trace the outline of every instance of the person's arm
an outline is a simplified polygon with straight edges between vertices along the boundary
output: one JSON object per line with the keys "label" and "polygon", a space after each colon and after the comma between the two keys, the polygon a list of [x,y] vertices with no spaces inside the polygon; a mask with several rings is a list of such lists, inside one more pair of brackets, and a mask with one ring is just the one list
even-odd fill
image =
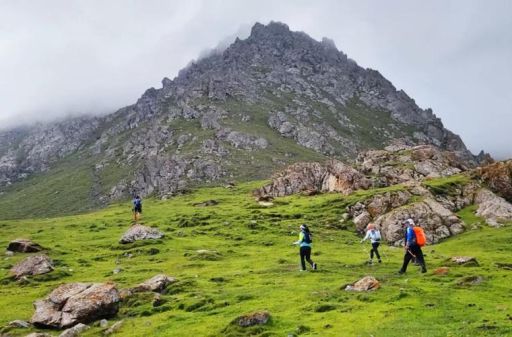
{"label": "person's arm", "polygon": [[361,241],[361,243],[367,240],[370,236],[370,231],[367,231],[365,236]]}
{"label": "person's arm", "polygon": [[293,243],[295,245],[299,245],[304,239],[304,233],[301,231],[299,235],[299,240]]}

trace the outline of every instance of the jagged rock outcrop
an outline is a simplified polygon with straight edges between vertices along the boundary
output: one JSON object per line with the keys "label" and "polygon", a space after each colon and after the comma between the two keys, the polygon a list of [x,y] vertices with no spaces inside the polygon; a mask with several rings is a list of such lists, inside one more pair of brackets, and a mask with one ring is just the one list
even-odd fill
{"label": "jagged rock outcrop", "polygon": [[48,256],[44,255],[34,255],[26,258],[18,263],[10,269],[10,273],[12,274],[14,278],[19,279],[25,276],[31,276],[43,274],[53,271],[54,267],[53,262]]}
{"label": "jagged rock outcrop", "polygon": [[306,191],[331,192],[339,192],[343,194],[348,194],[358,189],[366,189],[370,187],[370,182],[366,177],[350,166],[340,162],[332,160],[325,165],[318,163],[298,163],[291,166],[274,176],[272,183],[254,191],[255,196],[260,197],[268,196],[275,197],[289,195]]}
{"label": "jagged rock outcrop", "polygon": [[138,224],[135,224],[129,228],[129,230],[124,233],[119,242],[122,244],[132,243],[139,240],[144,240],[159,239],[163,237],[164,233],[155,228],[150,227]]}
{"label": "jagged rock outcrop", "polygon": [[40,327],[63,328],[70,327],[78,323],[88,323],[97,319],[112,316],[118,312],[119,294],[114,284],[84,283],[68,283],[60,286],[52,291],[45,299],[34,302],[35,312],[31,319],[31,323]]}
{"label": "jagged rock outcrop", "polygon": [[512,160],[507,160],[509,161],[498,162],[476,169],[474,173],[479,178],[494,192],[507,200],[507,201],[512,202]]}

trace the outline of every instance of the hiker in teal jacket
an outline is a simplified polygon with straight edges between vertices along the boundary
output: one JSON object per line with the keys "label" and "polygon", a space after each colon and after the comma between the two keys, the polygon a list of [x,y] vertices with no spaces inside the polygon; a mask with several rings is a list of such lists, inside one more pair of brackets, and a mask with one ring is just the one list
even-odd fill
{"label": "hiker in teal jacket", "polygon": [[294,242],[295,245],[299,245],[300,249],[300,255],[302,271],[306,271],[306,266],[305,261],[307,261],[315,271],[318,265],[311,260],[311,247],[312,243],[311,234],[307,225],[303,223],[300,227],[299,241]]}

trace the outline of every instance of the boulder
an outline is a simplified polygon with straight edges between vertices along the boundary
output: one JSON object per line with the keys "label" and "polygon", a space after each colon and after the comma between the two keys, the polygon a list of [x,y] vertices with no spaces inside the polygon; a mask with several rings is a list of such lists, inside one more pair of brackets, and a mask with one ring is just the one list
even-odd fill
{"label": "boulder", "polygon": [[468,266],[479,266],[479,264],[476,258],[468,256],[455,256],[450,259],[450,261],[454,264]]}
{"label": "boulder", "polygon": [[347,285],[345,288],[346,291],[372,291],[377,289],[380,288],[380,282],[375,278],[371,276],[366,276],[358,281],[351,285]]}
{"label": "boulder", "polygon": [[248,327],[256,325],[262,325],[266,324],[269,320],[271,316],[267,311],[258,311],[256,312],[249,313],[241,316],[236,319],[235,318],[236,325],[237,324],[241,327]]}
{"label": "boulder", "polygon": [[28,239],[24,239],[20,238],[14,240],[9,243],[7,249],[8,251],[17,252],[29,253],[32,252],[38,252],[44,249],[43,247],[36,243],[35,243]]}
{"label": "boulder", "polygon": [[63,328],[67,328],[79,323],[88,323],[101,318],[110,317],[118,312],[119,294],[114,284],[82,283],[70,283],[62,285],[55,289],[43,300],[38,300],[34,303],[35,311],[30,323],[40,327]]}
{"label": "boulder", "polygon": [[459,279],[456,283],[459,286],[463,286],[461,287],[468,286],[472,286],[481,284],[484,280],[485,279],[481,276],[467,276]]}
{"label": "boulder", "polygon": [[79,323],[74,326],[68,329],[67,329],[60,334],[59,337],[77,337],[83,332],[89,329],[90,327],[87,325],[80,323]]}
{"label": "boulder", "polygon": [[163,274],[159,274],[149,279],[135,287],[130,290],[133,292],[144,292],[146,291],[161,292],[166,289],[168,285],[176,282],[176,279]]}
{"label": "boulder", "polygon": [[356,230],[359,232],[364,232],[368,224],[370,223],[371,219],[370,213],[366,211],[363,211],[357,216],[353,219],[353,221],[356,226]]}
{"label": "boulder", "polygon": [[498,196],[489,190],[485,189],[481,189],[475,196],[475,203],[479,206],[475,214],[485,219],[488,224],[494,227],[498,227],[508,222],[512,222],[512,204],[511,204],[503,198]]}
{"label": "boulder", "polygon": [[502,162],[498,162],[479,168],[474,171],[475,175],[481,179],[489,188],[491,190],[512,203],[512,160]]}
{"label": "boulder", "polygon": [[30,276],[48,273],[52,271],[54,268],[52,260],[46,255],[33,255],[35,256],[30,256],[21,261],[11,268],[10,272],[17,280],[24,276]]}
{"label": "boulder", "polygon": [[162,238],[165,234],[157,229],[139,224],[134,224],[136,225],[131,226],[129,230],[125,232],[119,242],[122,244],[132,243],[139,240],[158,239]]}
{"label": "boulder", "polygon": [[290,166],[283,171],[274,176],[271,183],[253,192],[256,197],[260,199],[263,197],[279,197],[287,195],[302,193],[308,193],[312,194],[320,192],[338,192],[344,194],[349,194],[358,189],[368,189],[371,185],[371,181],[362,174],[352,167],[339,161],[331,160],[325,165],[316,162],[310,163],[297,163]]}
{"label": "boulder", "polygon": [[436,243],[443,239],[464,231],[464,227],[462,222],[455,214],[433,199],[427,197],[422,201],[410,204],[395,209],[377,218],[374,222],[381,230],[381,234],[387,242],[398,246],[403,244],[404,234],[404,229],[402,223],[405,219],[411,218],[415,220],[415,223],[421,226],[425,232],[428,244]]}

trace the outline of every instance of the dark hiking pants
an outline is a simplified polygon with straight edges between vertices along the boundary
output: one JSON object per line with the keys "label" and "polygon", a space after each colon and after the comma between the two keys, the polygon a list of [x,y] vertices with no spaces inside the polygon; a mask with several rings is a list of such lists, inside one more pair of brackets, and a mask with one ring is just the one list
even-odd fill
{"label": "dark hiking pants", "polygon": [[373,259],[374,255],[375,254],[379,261],[380,259],[381,261],[380,253],[379,255],[378,248],[380,244],[379,242],[373,242],[372,245],[372,249],[370,251],[370,258]]}
{"label": "dark hiking pants", "polygon": [[422,271],[426,271],[426,267],[423,254],[420,246],[416,244],[411,244],[413,245],[410,245],[404,256],[404,258],[403,265],[400,271],[405,272],[410,261],[415,258],[416,262],[422,267]]}
{"label": "dark hiking pants", "polygon": [[313,262],[311,259],[311,247],[305,246],[301,247],[300,248],[300,255],[302,270],[306,270],[306,266],[305,261],[307,261],[313,268]]}

